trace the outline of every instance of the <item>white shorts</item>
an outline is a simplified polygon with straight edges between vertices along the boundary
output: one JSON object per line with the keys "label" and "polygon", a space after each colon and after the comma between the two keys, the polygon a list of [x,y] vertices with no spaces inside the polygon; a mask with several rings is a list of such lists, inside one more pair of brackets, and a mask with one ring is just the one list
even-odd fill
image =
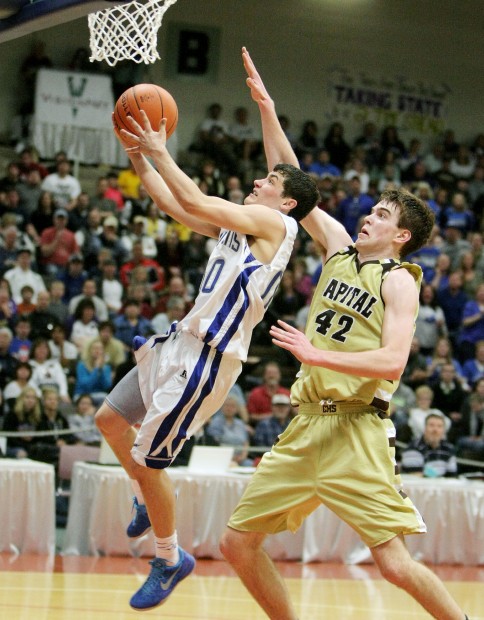
{"label": "white shorts", "polygon": [[153,468],[161,469],[169,466],[182,447],[183,443],[199,430],[208,419],[221,407],[242,369],[242,362],[238,359],[229,358],[187,332],[172,333],[167,339],[152,337],[137,353],[140,391],[147,410],[131,452],[133,458],[137,463]]}

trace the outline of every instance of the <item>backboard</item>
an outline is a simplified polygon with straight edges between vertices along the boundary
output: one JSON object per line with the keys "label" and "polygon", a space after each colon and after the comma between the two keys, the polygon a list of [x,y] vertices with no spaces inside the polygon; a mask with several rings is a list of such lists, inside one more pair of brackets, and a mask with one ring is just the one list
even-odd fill
{"label": "backboard", "polygon": [[0,43],[8,41],[43,29],[52,27],[87,15],[112,6],[121,5],[129,0],[0,0]]}

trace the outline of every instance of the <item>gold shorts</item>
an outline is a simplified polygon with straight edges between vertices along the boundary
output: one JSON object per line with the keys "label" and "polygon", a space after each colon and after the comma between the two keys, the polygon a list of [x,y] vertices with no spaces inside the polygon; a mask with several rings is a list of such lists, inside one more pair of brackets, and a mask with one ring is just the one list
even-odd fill
{"label": "gold shorts", "polygon": [[400,477],[395,470],[395,429],[390,419],[381,417],[373,407],[326,404],[324,414],[320,405],[310,405],[311,413],[298,413],[271,451],[264,455],[228,524],[233,529],[271,534],[286,530],[296,531],[306,517],[322,503],[354,529],[369,547],[377,546],[401,534],[424,533],[426,529],[423,519],[410,500],[400,489]]}

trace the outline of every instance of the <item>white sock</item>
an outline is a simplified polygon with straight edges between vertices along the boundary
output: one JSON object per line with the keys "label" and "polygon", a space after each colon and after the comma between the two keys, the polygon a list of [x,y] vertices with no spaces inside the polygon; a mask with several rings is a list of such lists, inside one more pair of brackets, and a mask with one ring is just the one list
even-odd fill
{"label": "white sock", "polygon": [[143,505],[145,504],[145,502],[139,483],[134,479],[130,479],[132,488],[137,500],[138,504]]}
{"label": "white sock", "polygon": [[172,536],[165,538],[161,538],[155,537],[155,549],[156,557],[162,559],[166,561],[168,565],[174,565],[178,563],[179,559],[179,555],[177,539],[177,531]]}

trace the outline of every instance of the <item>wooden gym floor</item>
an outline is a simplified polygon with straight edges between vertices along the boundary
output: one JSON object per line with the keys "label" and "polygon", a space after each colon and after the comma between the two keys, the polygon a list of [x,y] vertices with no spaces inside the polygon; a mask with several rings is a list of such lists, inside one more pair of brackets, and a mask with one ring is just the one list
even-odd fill
{"label": "wooden gym floor", "polygon": [[[128,606],[129,597],[143,581],[148,571],[147,559],[44,556],[0,554],[0,619],[6,620],[133,620],[142,616]],[[286,580],[302,620],[336,619],[341,620],[422,620],[430,618],[410,597],[381,579],[373,565],[346,566],[341,564],[301,564],[297,562],[277,563]],[[179,585],[165,605],[141,614],[147,618],[162,618],[166,620],[264,620],[266,616],[253,601],[228,565],[223,561],[199,560],[193,574]],[[448,588],[472,620],[484,620],[484,567],[431,567],[446,584]]]}

